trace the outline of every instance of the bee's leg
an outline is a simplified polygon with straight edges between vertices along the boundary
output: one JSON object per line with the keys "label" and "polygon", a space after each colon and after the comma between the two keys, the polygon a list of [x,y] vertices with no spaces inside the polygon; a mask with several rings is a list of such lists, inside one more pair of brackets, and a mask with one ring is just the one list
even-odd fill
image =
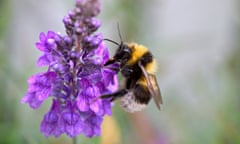
{"label": "bee's leg", "polygon": [[103,65],[106,66],[111,65],[112,64],[116,62],[117,61],[113,58],[111,58]]}
{"label": "bee's leg", "polygon": [[119,68],[115,66],[116,67],[112,66],[106,66],[107,68],[115,72],[116,73],[118,73],[120,70],[120,68]]}
{"label": "bee's leg", "polygon": [[118,91],[113,93],[100,96],[101,99],[106,99],[110,98],[110,101],[114,101],[114,100],[123,96],[127,93],[128,93],[128,90],[126,89],[122,89]]}
{"label": "bee's leg", "polygon": [[113,64],[117,61],[116,60],[112,58],[108,60],[104,65],[104,67],[106,67],[113,71],[115,71],[117,74],[120,70],[119,66]]}

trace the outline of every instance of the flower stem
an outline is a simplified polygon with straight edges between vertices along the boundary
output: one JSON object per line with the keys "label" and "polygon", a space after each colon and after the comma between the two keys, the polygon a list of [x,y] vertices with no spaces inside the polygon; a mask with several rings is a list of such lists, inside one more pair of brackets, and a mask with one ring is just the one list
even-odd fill
{"label": "flower stem", "polygon": [[77,144],[77,137],[75,137],[77,136],[73,137],[73,144]]}

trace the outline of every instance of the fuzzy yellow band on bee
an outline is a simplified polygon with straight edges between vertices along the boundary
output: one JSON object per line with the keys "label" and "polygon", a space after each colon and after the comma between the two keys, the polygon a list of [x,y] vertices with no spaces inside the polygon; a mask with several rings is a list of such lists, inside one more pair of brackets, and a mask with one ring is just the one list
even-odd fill
{"label": "fuzzy yellow band on bee", "polygon": [[145,68],[146,68],[146,71],[150,74],[155,74],[157,71],[157,63],[155,59],[154,58],[152,62],[147,64]]}
{"label": "fuzzy yellow band on bee", "polygon": [[131,60],[130,58],[129,61],[128,60],[127,65],[133,64],[134,63],[145,54],[148,50],[145,46],[134,43],[130,43],[128,44],[127,44],[130,49],[132,49],[133,53],[132,54]]}
{"label": "fuzzy yellow band on bee", "polygon": [[[144,54],[148,52],[148,50],[145,46],[134,43],[130,43],[128,44],[129,48],[131,48],[133,51],[132,56],[128,62],[127,61],[127,65],[130,65],[134,63],[141,58]],[[157,63],[155,59],[154,58],[152,62],[147,64],[145,68],[146,68],[146,70],[149,74],[153,74],[156,73],[157,69]]]}

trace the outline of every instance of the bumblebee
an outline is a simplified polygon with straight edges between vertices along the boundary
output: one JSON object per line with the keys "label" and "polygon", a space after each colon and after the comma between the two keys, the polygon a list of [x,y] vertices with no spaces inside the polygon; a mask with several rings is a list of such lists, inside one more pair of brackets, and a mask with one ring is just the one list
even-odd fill
{"label": "bumblebee", "polygon": [[[118,45],[118,48],[114,56],[107,61],[104,65],[108,66],[116,62],[120,64],[120,68],[116,70],[121,73],[125,79],[125,84],[124,88],[117,91],[113,93],[100,96],[101,99],[109,99],[113,101],[120,98],[121,107],[128,112],[132,112],[141,111],[148,104],[152,96],[158,109],[160,110],[160,104],[163,104],[162,99],[160,91],[155,74],[156,72],[157,64],[152,54],[145,46],[134,43],[123,43],[122,38],[120,45],[116,42],[109,39],[103,39]],[[121,39],[121,34],[120,37]]]}

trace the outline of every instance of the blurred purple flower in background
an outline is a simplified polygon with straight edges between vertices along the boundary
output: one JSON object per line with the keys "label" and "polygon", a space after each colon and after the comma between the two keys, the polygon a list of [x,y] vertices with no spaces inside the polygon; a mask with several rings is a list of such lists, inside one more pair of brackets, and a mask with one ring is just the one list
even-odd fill
{"label": "blurred purple flower in background", "polygon": [[84,133],[88,137],[99,136],[101,131],[100,128],[103,118],[105,114],[111,115],[111,102],[107,100],[98,100],[93,103],[92,101],[102,94],[110,93],[116,90],[118,85],[115,72],[103,66],[109,57],[108,51],[102,41],[104,37],[100,34],[93,33],[99,28],[101,24],[99,20],[95,18],[100,12],[100,4],[98,0],[76,0],[76,4],[73,10],[69,11],[68,15],[64,17],[63,22],[65,26],[67,35],[66,36],[50,31],[46,33],[41,33],[39,37],[40,41],[36,43],[36,47],[44,54],[38,59],[37,66],[48,66],[48,71],[31,76],[28,81],[28,85],[29,85],[27,93],[22,99],[22,103],[28,103],[31,108],[35,109],[39,108],[46,98],[53,97],[52,104],[50,111],[46,113],[42,121],[40,130],[46,137],[53,136],[57,137],[64,133],[71,137]]}

